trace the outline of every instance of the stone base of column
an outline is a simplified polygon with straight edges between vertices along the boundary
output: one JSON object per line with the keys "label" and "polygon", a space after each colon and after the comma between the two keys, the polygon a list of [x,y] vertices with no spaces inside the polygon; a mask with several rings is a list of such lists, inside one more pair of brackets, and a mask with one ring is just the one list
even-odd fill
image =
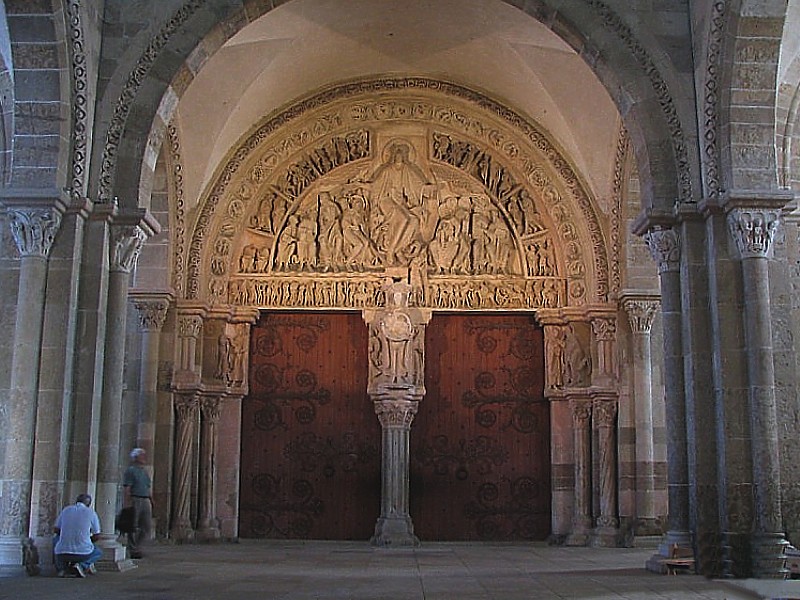
{"label": "stone base of column", "polygon": [[663,537],[658,547],[658,551],[645,562],[645,569],[653,573],[664,574],[668,571],[663,561],[671,556],[672,548],[676,545],[681,548],[692,548],[691,537],[689,531],[668,531]]}
{"label": "stone base of column", "polygon": [[380,517],[376,524],[374,536],[370,539],[370,544],[374,546],[389,547],[406,547],[411,546],[416,547],[420,545],[419,539],[414,535],[412,522],[410,517],[386,518]]}
{"label": "stone base of column", "polygon": [[103,554],[95,565],[98,571],[107,572],[122,572],[137,568],[137,565],[128,557],[126,548],[117,541],[116,537],[108,536],[101,536],[101,539],[97,542],[97,546],[102,550]]}
{"label": "stone base of column", "polygon": [[621,547],[623,544],[623,534],[618,526],[602,526],[594,529],[591,536],[591,545],[595,547]]}
{"label": "stone base of column", "polygon": [[748,578],[752,576],[752,562],[750,538],[749,534],[733,532],[723,532],[722,537],[723,563],[722,562],[723,576],[727,578]]}
{"label": "stone base of column", "polygon": [[0,537],[0,566],[18,566],[22,569],[23,558],[21,538],[17,536],[4,535]]}
{"label": "stone base of column", "polygon": [[782,533],[760,533],[752,537],[752,545],[753,577],[761,579],[786,579],[789,574],[786,564],[787,558],[785,552],[788,542]]}
{"label": "stone base of column", "polygon": [[567,536],[565,542],[565,546],[588,546],[591,540],[592,528],[591,518],[585,518],[587,519],[574,520],[572,530]]}
{"label": "stone base of column", "polygon": [[658,521],[655,517],[646,517],[637,519],[635,534],[637,536],[654,536],[662,534],[662,530]]}
{"label": "stone base of column", "polygon": [[179,523],[170,530],[170,539],[178,543],[185,542],[190,542],[195,540],[195,531],[190,525],[179,525]]}
{"label": "stone base of column", "polygon": [[206,527],[198,529],[195,533],[195,540],[201,542],[208,542],[217,541],[221,539],[220,530],[216,527]]}

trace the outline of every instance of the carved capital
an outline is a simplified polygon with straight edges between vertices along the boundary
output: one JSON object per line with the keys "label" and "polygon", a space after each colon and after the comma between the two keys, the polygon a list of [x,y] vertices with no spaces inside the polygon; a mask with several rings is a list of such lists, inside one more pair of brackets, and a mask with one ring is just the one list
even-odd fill
{"label": "carved capital", "polygon": [[593,332],[597,341],[606,342],[613,342],[616,338],[616,320],[612,318],[599,318],[592,320],[592,326]]}
{"label": "carved capital", "polygon": [[659,273],[679,271],[680,265],[680,236],[676,229],[655,228],[644,234],[644,239],[647,244],[651,254],[658,266]]}
{"label": "carved capital", "polygon": [[169,301],[165,299],[152,299],[148,300],[138,299],[133,301],[133,304],[136,309],[139,318],[140,328],[144,331],[160,331],[164,324],[169,306]]}
{"label": "carved capital", "polygon": [[111,226],[110,233],[110,245],[109,252],[110,268],[112,272],[130,273],[135,266],[140,252],[147,238],[147,234],[141,227],[128,225],[122,226]]}
{"label": "carved capital", "polygon": [[203,419],[209,423],[216,423],[219,421],[221,412],[221,400],[219,396],[204,396],[200,402],[200,408]]}
{"label": "carved capital", "polygon": [[584,429],[588,428],[592,415],[592,403],[585,401],[578,401],[572,400],[570,404],[574,426],[579,429]]}
{"label": "carved capital", "polygon": [[659,300],[648,300],[642,299],[628,298],[623,301],[623,307],[627,315],[631,329],[635,333],[649,333],[660,304]]}
{"label": "carved capital", "polygon": [[381,400],[374,402],[374,408],[380,423],[383,428],[387,428],[391,427],[410,428],[411,424],[418,409],[419,401],[399,400]]}
{"label": "carved capital", "polygon": [[10,227],[19,252],[21,256],[47,257],[52,247],[53,242],[61,222],[61,213],[54,208],[9,208],[7,211]]}
{"label": "carved capital", "polygon": [[197,395],[193,393],[186,394],[182,393],[176,393],[174,396],[174,403],[176,415],[179,423],[187,423],[195,420],[197,417],[199,403]]}
{"label": "carved capital", "polygon": [[178,318],[178,331],[179,337],[186,338],[193,338],[198,339],[202,333],[203,319],[198,315],[183,315]]}
{"label": "carved capital", "polygon": [[617,401],[598,400],[593,403],[593,413],[597,427],[614,427],[617,410]]}
{"label": "carved capital", "polygon": [[775,235],[780,223],[780,209],[759,209],[733,208],[728,212],[727,219],[730,232],[737,246],[741,259],[752,258],[768,258],[772,256]]}

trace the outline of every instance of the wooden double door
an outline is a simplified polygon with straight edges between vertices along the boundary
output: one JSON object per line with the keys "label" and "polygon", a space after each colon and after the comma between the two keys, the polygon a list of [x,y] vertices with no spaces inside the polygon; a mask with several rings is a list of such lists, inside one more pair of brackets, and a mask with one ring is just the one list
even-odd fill
{"label": "wooden double door", "polygon": [[[417,535],[424,540],[544,540],[550,531],[549,408],[543,397],[543,334],[528,314],[440,314],[436,313],[426,329],[426,392],[410,432],[410,510]],[[380,512],[381,429],[367,393],[367,328],[358,312],[264,313],[251,334],[250,395],[243,400],[240,508],[240,534],[242,538],[369,539]]]}

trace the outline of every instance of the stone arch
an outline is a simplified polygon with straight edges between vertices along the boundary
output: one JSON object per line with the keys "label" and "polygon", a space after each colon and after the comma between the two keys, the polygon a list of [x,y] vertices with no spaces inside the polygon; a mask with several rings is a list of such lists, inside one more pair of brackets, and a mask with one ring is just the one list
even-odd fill
{"label": "stone arch", "polygon": [[[65,41],[71,39],[65,19],[67,15],[53,3],[15,3],[5,8],[4,22],[8,28],[7,50],[12,54],[3,58],[12,72],[7,74],[3,88],[3,106],[4,138],[13,148],[13,156],[5,163],[8,167],[4,181],[7,186],[17,188],[41,188],[62,189],[68,185],[68,162],[72,153],[63,140],[71,140],[73,123],[62,118],[62,104],[70,104],[71,88],[67,73],[75,73],[72,69],[65,69],[64,59],[72,55],[72,47]],[[26,70],[26,77],[15,77],[13,72],[19,69]],[[69,2],[66,10],[70,13],[79,3]]]}
{"label": "stone arch", "polygon": [[[679,88],[667,59],[652,59],[653,50],[640,40],[635,30],[625,22],[613,8],[599,0],[586,0],[592,11],[581,11],[581,7],[561,6],[550,0],[527,2],[521,10],[550,27],[554,33],[572,45],[594,71],[618,106],[636,147],[643,184],[643,205],[670,208],[676,199],[692,199],[692,162],[688,155],[683,121],[693,116],[681,113],[679,99],[673,98],[670,90]],[[124,83],[115,104],[107,107],[110,124],[102,153],[98,196],[106,200],[117,194],[124,203],[145,203],[156,158],[177,102],[205,61],[234,34],[272,9],[272,4],[252,3],[230,13],[224,0],[213,0],[208,7],[199,0],[190,0],[181,6],[150,41]],[[150,127],[147,144],[142,149],[140,128],[143,121]],[[223,19],[209,16],[216,9]],[[128,117],[132,114],[139,116],[133,124]]]}
{"label": "stone arch", "polygon": [[[378,291],[386,274],[397,269],[419,273],[417,301],[441,309],[527,309],[603,303],[609,300],[609,270],[605,234],[585,187],[564,156],[544,132],[509,109],[476,92],[454,84],[422,78],[405,78],[353,82],[328,89],[264,121],[231,152],[202,203],[188,247],[186,297],[192,300],[253,306],[314,306],[369,308],[381,302]],[[388,163],[386,154],[393,144],[408,144],[409,165],[407,179],[417,179],[418,194],[430,193],[425,203],[413,193],[401,192],[411,210],[418,209],[417,231],[403,243],[422,247],[417,254],[398,257],[383,249],[370,222],[354,223],[377,247],[363,250],[370,258],[354,264],[325,265],[300,257],[299,240],[316,240],[324,204],[339,214],[351,211],[381,214],[382,177]],[[494,271],[478,265],[474,254],[477,214],[515,249],[516,255]],[[470,247],[460,264],[441,268],[440,260],[430,257],[442,248],[432,240],[449,216],[448,205],[464,217],[456,229],[463,234],[468,214],[470,231],[460,248]],[[292,238],[291,256],[280,257],[287,236]],[[335,182],[325,180],[333,172],[341,173]],[[304,236],[286,227],[305,228]],[[403,229],[410,218],[391,230]],[[444,305],[430,298],[446,298]]]}
{"label": "stone arch", "polygon": [[[775,189],[778,185],[778,161],[775,148],[778,63],[787,3],[777,0],[758,2],[743,0],[739,2],[716,3],[720,17],[724,20],[724,33],[716,88],[721,91],[716,107],[718,117],[717,134],[722,137],[719,147],[719,178],[721,191],[765,189]],[[731,91],[735,89],[745,90],[735,95]]]}

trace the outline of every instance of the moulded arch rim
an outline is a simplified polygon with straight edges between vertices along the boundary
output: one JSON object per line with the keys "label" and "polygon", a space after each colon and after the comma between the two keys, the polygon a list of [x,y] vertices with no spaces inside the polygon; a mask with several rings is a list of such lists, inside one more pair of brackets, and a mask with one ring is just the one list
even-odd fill
{"label": "moulded arch rim", "polygon": [[441,96],[457,99],[519,134],[519,140],[523,142],[557,180],[556,185],[567,196],[583,238],[590,243],[591,249],[584,253],[586,270],[585,279],[587,287],[585,295],[588,302],[606,302],[609,294],[609,268],[605,234],[586,184],[562,152],[542,128],[512,110],[469,88],[454,83],[426,78],[386,78],[351,81],[326,88],[268,116],[253,128],[229,152],[226,160],[222,161],[203,196],[188,244],[185,290],[188,298],[200,300],[203,296],[202,285],[208,283],[207,264],[208,247],[206,243],[220,214],[220,203],[230,195],[229,185],[239,178],[246,164],[251,164],[263,142],[302,115],[315,110],[320,110],[331,102],[358,98],[368,93],[433,90]]}

